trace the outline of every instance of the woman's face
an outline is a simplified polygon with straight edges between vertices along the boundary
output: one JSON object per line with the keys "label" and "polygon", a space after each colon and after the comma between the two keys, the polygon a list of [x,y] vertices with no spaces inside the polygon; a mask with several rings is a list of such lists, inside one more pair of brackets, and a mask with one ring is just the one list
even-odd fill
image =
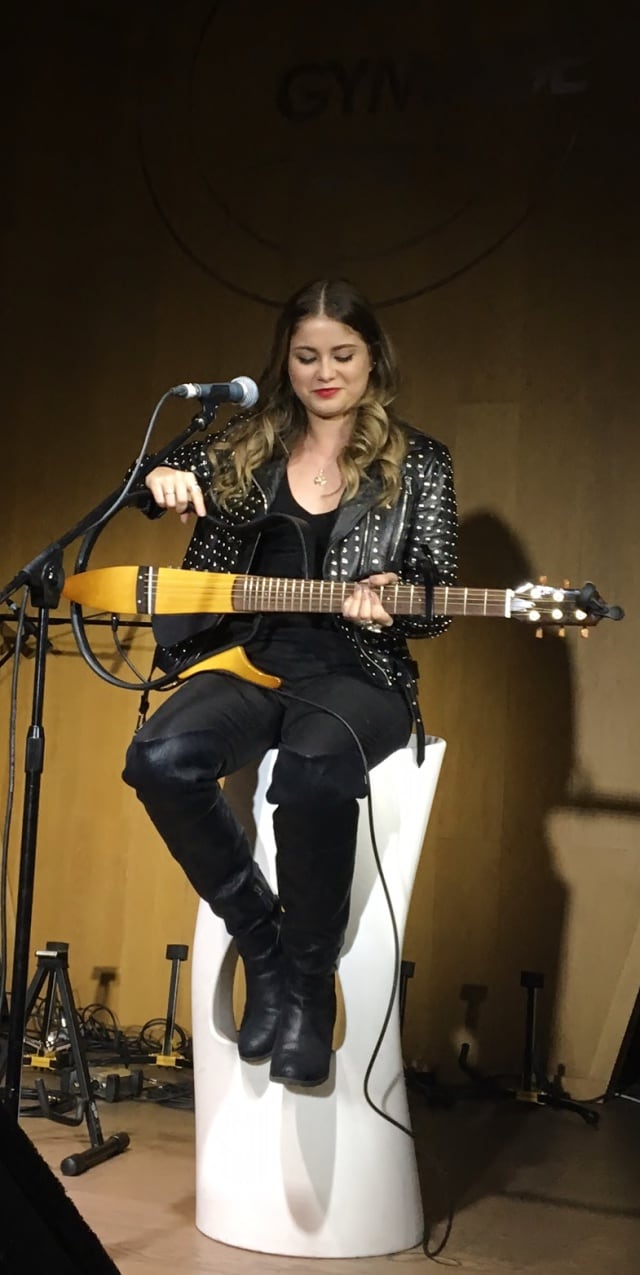
{"label": "woman's face", "polygon": [[358,332],[336,320],[322,315],[303,319],[294,331],[289,345],[288,372],[293,391],[307,411],[308,415],[326,419],[344,416],[357,408],[367,389],[372,362],[368,347]]}

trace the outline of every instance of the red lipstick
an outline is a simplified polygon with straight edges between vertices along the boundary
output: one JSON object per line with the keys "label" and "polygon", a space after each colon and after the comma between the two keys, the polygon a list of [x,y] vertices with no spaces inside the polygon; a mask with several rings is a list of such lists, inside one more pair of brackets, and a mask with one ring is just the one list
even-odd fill
{"label": "red lipstick", "polygon": [[330,398],[339,392],[339,387],[332,388],[323,388],[315,390],[314,393],[323,398]]}

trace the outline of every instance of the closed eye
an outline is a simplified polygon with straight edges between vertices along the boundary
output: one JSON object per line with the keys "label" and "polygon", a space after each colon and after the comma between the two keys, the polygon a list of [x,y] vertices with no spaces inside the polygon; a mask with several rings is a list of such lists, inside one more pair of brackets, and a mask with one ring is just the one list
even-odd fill
{"label": "closed eye", "polygon": [[[298,353],[296,357],[299,363],[305,365],[309,365],[316,361],[316,356],[304,356]],[[352,360],[354,356],[353,353],[342,355],[333,355],[335,361],[341,363],[346,363]]]}

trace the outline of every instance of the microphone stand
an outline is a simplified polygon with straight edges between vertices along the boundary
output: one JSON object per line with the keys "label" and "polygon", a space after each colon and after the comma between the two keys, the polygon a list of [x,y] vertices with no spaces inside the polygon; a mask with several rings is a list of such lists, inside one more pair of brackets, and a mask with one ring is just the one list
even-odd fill
{"label": "microphone stand", "polygon": [[[0,605],[22,585],[29,586],[31,602],[38,612],[32,714],[25,745],[25,783],[9,1026],[6,1059],[6,1084],[3,1099],[8,1114],[17,1123],[19,1115],[29,957],[33,904],[39,801],[44,762],[43,711],[50,611],[58,606],[64,581],[62,558],[64,548],[109,515],[115,514],[125,503],[125,482],[58,539],[50,544],[18,573],[0,592]],[[197,431],[206,429],[215,416],[216,407],[212,401],[205,401],[184,431],[141,465],[137,478],[143,478]],[[121,1148],[115,1145],[111,1154],[116,1154]]]}

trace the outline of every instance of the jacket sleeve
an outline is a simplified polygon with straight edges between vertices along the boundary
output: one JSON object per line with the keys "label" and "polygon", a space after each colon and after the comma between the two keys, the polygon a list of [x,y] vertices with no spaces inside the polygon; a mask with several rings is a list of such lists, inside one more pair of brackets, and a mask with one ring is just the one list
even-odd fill
{"label": "jacket sleeve", "polygon": [[[430,446],[426,453],[422,447],[415,456],[410,452],[405,463],[406,469],[415,491],[409,514],[401,573],[401,579],[407,583],[441,585],[453,585],[456,579],[458,525],[452,461],[446,445],[429,439]],[[434,614],[431,618],[395,616],[394,629],[408,638],[433,637],[446,631],[452,619]]]}
{"label": "jacket sleeve", "polygon": [[[212,439],[211,434],[199,439],[189,440],[164,459],[157,463],[180,471],[191,472],[195,475],[202,490],[206,493],[210,486],[212,478],[212,466],[209,457],[208,449]],[[157,505],[151,493],[147,492],[146,502],[140,504],[141,511],[148,517],[152,519],[163,516],[166,510]],[[128,469],[126,477],[132,472],[133,466]]]}

